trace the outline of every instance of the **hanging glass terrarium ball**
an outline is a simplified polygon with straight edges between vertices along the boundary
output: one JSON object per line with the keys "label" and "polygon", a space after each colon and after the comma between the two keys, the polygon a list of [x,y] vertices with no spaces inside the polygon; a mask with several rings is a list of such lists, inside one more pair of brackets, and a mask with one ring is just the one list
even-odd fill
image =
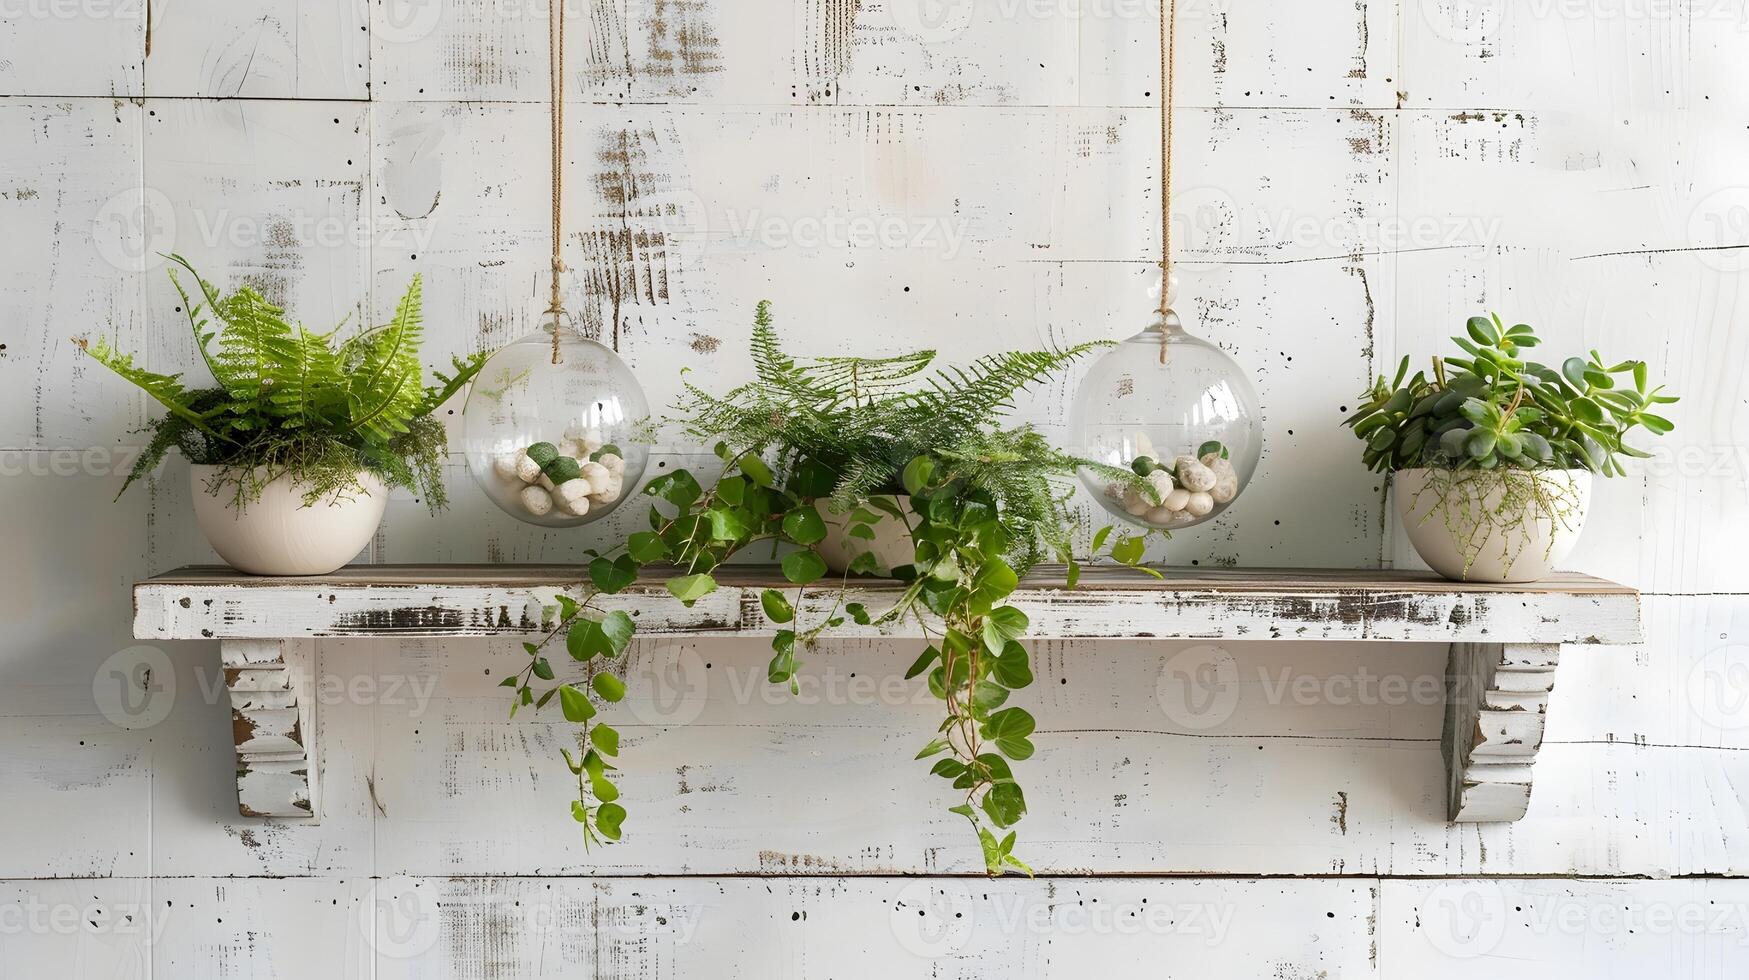
{"label": "hanging glass terrarium ball", "polygon": [[1147,329],[1115,346],[1093,365],[1078,391],[1070,426],[1081,455],[1129,475],[1083,467],[1081,479],[1101,505],[1119,518],[1148,528],[1171,530],[1196,526],[1222,513],[1244,489],[1256,469],[1261,449],[1261,414],[1256,392],[1245,370],[1219,347],[1187,333],[1176,313],[1157,313]]}
{"label": "hanging glass terrarium ball", "polygon": [[606,516],[635,491],[647,461],[647,449],[636,430],[649,419],[647,398],[633,373],[613,350],[561,326],[555,348],[553,325],[503,347],[488,360],[472,387],[464,409],[463,443],[471,474],[490,499],[504,511],[528,523],[548,527],[574,527]]}

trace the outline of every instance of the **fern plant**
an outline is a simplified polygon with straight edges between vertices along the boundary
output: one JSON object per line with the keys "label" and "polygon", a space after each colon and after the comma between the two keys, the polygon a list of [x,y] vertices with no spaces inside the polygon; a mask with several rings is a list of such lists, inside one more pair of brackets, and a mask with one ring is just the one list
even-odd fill
{"label": "fern plant", "polygon": [[[1064,454],[1031,427],[1002,424],[1016,394],[1100,347],[991,355],[968,367],[929,371],[936,355],[928,351],[887,358],[829,357],[803,362],[783,352],[767,303],[756,314],[752,350],[757,378],[718,396],[689,383],[673,420],[693,436],[715,441],[722,469],[708,488],[686,470],[662,475],[643,491],[666,507],[652,507],[648,526],[613,549],[591,555],[589,587],[581,601],[561,596],[557,626],[545,639],[524,645],[529,660],[500,683],[514,691],[512,710],[558,701],[566,719],[577,724],[577,751],[563,754],[579,790],[571,810],[588,843],[619,840],[626,812],[611,774],[619,752],[619,734],[599,716],[626,691],[617,673],[637,627],[630,615],[601,608],[600,597],[626,590],[651,566],[662,566],[668,591],[689,605],[716,590],[716,569],[756,544],[779,549],[782,574],[795,591],[765,590],[761,607],[777,629],[767,679],[795,690],[805,650],[845,621],[885,627],[911,619],[930,640],[908,672],[943,702],[946,718],[916,756],[952,787],[954,812],[972,823],[989,874],[1029,869],[1016,854],[1014,830],[1027,805],[1013,766],[1033,755],[1034,716],[1008,699],[1034,679],[1025,645],[1028,617],[1006,601],[1028,569],[1051,554],[1066,563],[1071,589],[1080,575],[1067,540],[1074,475],[1079,467],[1093,467],[1110,480],[1135,481],[1135,474]],[[909,564],[882,570],[868,551],[856,556],[849,573],[888,573],[906,586],[890,609],[873,611],[845,599],[846,578],[832,582],[817,546],[828,537],[827,513],[853,537],[873,539],[875,524],[900,521],[913,546]],[[1133,567],[1140,561],[1145,540],[1105,529],[1096,534],[1094,547]],[[562,681],[546,651],[559,636],[582,675]],[[818,622],[802,623],[808,590],[839,593]]]}
{"label": "fern plant", "polygon": [[420,277],[414,278],[390,322],[337,343],[341,327],[321,334],[288,322],[283,311],[248,284],[226,297],[183,258],[173,255],[171,261],[194,278],[193,296],[172,268],[170,275],[187,314],[197,349],[215,385],[187,388],[181,374],[167,375],[145,370],[103,338],[77,342],[86,353],[147,393],[168,411],[146,427],[152,436],[123,485],[122,491],[156,468],[173,448],[195,463],[220,467],[211,494],[229,492],[239,509],[258,498],[265,484],[287,476],[302,489],[305,504],[364,491],[358,475],[368,470],[387,486],[409,489],[436,511],[447,503],[440,470],[448,448],[445,429],[431,414],[480,371],[484,354],[452,359],[452,374],[437,373],[427,386],[418,352],[422,337]]}

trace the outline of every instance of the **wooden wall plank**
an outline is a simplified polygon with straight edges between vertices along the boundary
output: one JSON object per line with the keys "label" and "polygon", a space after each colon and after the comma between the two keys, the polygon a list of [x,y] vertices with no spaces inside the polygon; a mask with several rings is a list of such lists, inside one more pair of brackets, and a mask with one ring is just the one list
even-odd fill
{"label": "wooden wall plank", "polygon": [[143,306],[143,273],[153,250],[163,244],[161,217],[139,182],[143,156],[142,109],[127,101],[99,99],[59,102],[5,102],[0,105],[0,211],[7,233],[0,245],[0,446],[11,453],[12,474],[27,471],[21,449],[64,450],[38,459],[36,469],[45,473],[102,475],[117,463],[129,464],[139,439],[129,433],[145,419],[145,400],[109,383],[109,372],[82,357],[73,340],[101,334],[142,353],[141,363],[156,368],[165,366],[149,346]]}
{"label": "wooden wall plank", "polygon": [[1382,974],[1434,978],[1488,975],[1509,978],[1570,974],[1602,978],[1630,978],[1649,974],[1689,978],[1724,978],[1741,970],[1749,931],[1745,885],[1734,881],[1669,881],[1659,882],[1506,880],[1383,881],[1379,905],[1379,965]]}
{"label": "wooden wall plank", "polygon": [[21,0],[10,5],[0,20],[0,95],[52,99],[79,97],[121,98],[143,94],[143,66],[149,34],[147,0],[90,0],[86,2],[55,2],[51,0]]}
{"label": "wooden wall plank", "polygon": [[[141,662],[122,614],[131,580],[213,556],[193,525],[180,462],[114,506],[115,462],[55,474],[56,449],[127,448],[146,403],[73,356],[70,335],[115,334],[154,366],[192,363],[155,251],[185,249],[217,280],[265,285],[316,326],[382,311],[416,269],[427,272],[432,355],[494,346],[528,330],[539,307],[545,236],[544,6],[483,0],[302,5],[153,0],[153,38],[122,1],[0,20],[0,247],[0,450],[1,551],[34,557],[0,572],[0,788],[8,802],[0,871],[0,889],[0,971],[6,975],[346,976],[695,975],[713,971],[1038,976],[1153,970],[1288,976],[1735,976],[1743,973],[1742,916],[1688,931],[1589,924],[1606,909],[1740,909],[1738,881],[1501,881],[1481,875],[1745,875],[1740,554],[1749,516],[1742,442],[1744,59],[1743,4],[1488,4],[1444,0],[1182,3],[1178,241],[1191,319],[1258,373],[1271,433],[1259,479],[1229,516],[1157,550],[1172,562],[1364,567],[1416,563],[1338,419],[1373,372],[1431,348],[1482,308],[1538,324],[1556,347],[1646,356],[1685,398],[1658,460],[1605,487],[1574,566],[1648,590],[1646,643],[1608,656],[1565,657],[1529,817],[1513,827],[1448,827],[1440,818],[1436,706],[1333,703],[1330,680],[1439,674],[1438,648],[1321,649],[1290,663],[1293,645],[1231,648],[1235,666],[1304,669],[1310,701],[1272,704],[1259,677],[1218,726],[1194,730],[1160,708],[1156,688],[1176,650],[1045,644],[1035,696],[1045,725],[1027,829],[1054,870],[1096,869],[1114,878],[976,887],[973,933],[946,955],[914,957],[891,929],[901,900],[951,912],[955,878],[848,880],[835,874],[971,870],[976,860],[903,755],[928,707],[770,703],[740,680],[764,658],[747,644],[667,645],[710,664],[703,689],[634,683],[627,750],[657,764],[635,770],[627,845],[581,855],[547,761],[563,732],[539,719],[508,722],[486,671],[515,657],[508,640],[321,645],[340,693],[323,709],[329,793],[321,826],[245,822],[235,816],[227,705],[200,693],[213,644],[164,644],[178,690],[166,719],[135,729],[106,717],[100,681]],[[930,24],[923,2],[587,0],[571,20],[573,295],[665,404],[683,366],[724,384],[740,378],[750,305],[770,297],[806,353],[938,344],[949,357],[1134,332],[1154,258],[1155,35],[1152,4],[935,4],[971,19]],[[456,465],[456,507],[441,520],[398,498],[370,554],[377,561],[572,561],[611,532],[537,534],[485,505]],[[1257,913],[1214,948],[1184,935],[988,931],[989,894],[1052,903],[1225,903]],[[966,222],[962,248],[806,248],[734,242],[755,210],[792,226],[833,213]],[[589,240],[618,218],[647,222],[678,239],[663,302],[590,286]],[[12,930],[35,894],[82,915],[91,901],[170,906],[157,943],[100,929]],[[245,220],[332,219],[363,233],[334,248],[293,232],[242,243],[200,234],[220,208]],[[1501,941],[1478,956],[1426,938],[1451,907],[1507,910]],[[818,679],[884,677],[902,657],[855,641],[817,654]],[[633,214],[605,207],[596,182],[635,147],[649,196]],[[410,890],[453,898],[433,932],[376,928]],[[1072,378],[1047,386],[1018,413],[1060,434]],[[1126,882],[1130,873],[1337,875],[1336,879]],[[713,909],[690,944],[648,914],[657,907]],[[548,874],[777,874],[776,878],[587,881]],[[558,911],[553,928],[521,928],[517,900]],[[1534,925],[1552,910],[1587,920],[1578,930]],[[698,461],[677,444],[657,457],[664,469]]]}
{"label": "wooden wall plank", "polygon": [[358,2],[284,5],[260,0],[155,0],[152,4],[152,49],[146,63],[150,95],[158,97],[346,99],[368,98],[369,9],[381,5]]}

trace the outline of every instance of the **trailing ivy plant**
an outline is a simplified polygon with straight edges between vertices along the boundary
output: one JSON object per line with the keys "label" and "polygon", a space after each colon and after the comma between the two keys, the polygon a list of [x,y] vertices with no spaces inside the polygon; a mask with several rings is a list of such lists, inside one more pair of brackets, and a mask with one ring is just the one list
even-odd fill
{"label": "trailing ivy plant", "polygon": [[[931,369],[933,351],[888,358],[831,357],[802,362],[782,351],[767,303],[757,311],[752,347],[757,379],[718,396],[688,384],[674,420],[693,436],[713,441],[722,468],[708,488],[685,469],[654,479],[643,492],[654,499],[647,525],[616,548],[592,554],[583,599],[560,598],[556,627],[542,640],[525,644],[528,661],[500,683],[514,691],[512,710],[558,701],[565,719],[577,725],[577,751],[563,754],[579,790],[571,809],[588,843],[619,840],[626,812],[613,779],[620,735],[598,718],[602,707],[624,697],[620,671],[636,625],[623,611],[604,609],[602,599],[630,588],[646,570],[663,576],[671,594],[689,606],[715,591],[718,567],[757,544],[761,554],[776,554],[791,590],[767,589],[762,595],[763,614],[776,626],[767,679],[795,691],[805,652],[828,631],[847,622],[884,627],[915,621],[928,640],[906,677],[922,679],[944,706],[945,720],[916,755],[952,787],[954,811],[974,827],[989,874],[1029,870],[1013,850],[1027,802],[1012,765],[1032,756],[1035,718],[1010,698],[1032,682],[1025,613],[1006,602],[1027,570],[1051,555],[1065,564],[1071,588],[1081,572],[1070,551],[1068,504],[1077,467],[1093,467],[1110,480],[1137,480],[1136,474],[1063,454],[1031,427],[1001,424],[1015,394],[1087,355],[1095,346],[988,356],[965,368]],[[847,598],[848,577],[832,581],[817,547],[828,535],[827,518],[846,524],[849,536],[871,540],[881,522],[900,522],[913,543],[912,562],[884,570],[867,551],[857,556],[849,573],[888,574],[905,586],[891,608],[873,611]],[[1104,528],[1095,536],[1094,551],[1137,567],[1146,539]],[[550,651],[560,637],[581,676],[561,683]],[[826,610],[809,622],[805,609]]]}
{"label": "trailing ivy plant", "polygon": [[[1626,435],[1641,426],[1656,436],[1672,432],[1674,423],[1654,411],[1679,399],[1650,384],[1644,361],[1606,362],[1598,352],[1566,358],[1557,369],[1526,358],[1526,352],[1540,343],[1533,329],[1525,323],[1507,327],[1497,315],[1469,318],[1464,336],[1451,338],[1466,356],[1433,358],[1431,375],[1422,370],[1409,378],[1410,359],[1405,356],[1391,382],[1382,377],[1364,394],[1358,411],[1344,421],[1365,444],[1363,461],[1378,473],[1427,467],[1431,476],[1420,492],[1434,494],[1440,507],[1424,507],[1412,500],[1412,511],[1442,513],[1464,559],[1466,575],[1488,540],[1498,541],[1505,566],[1510,568],[1530,536],[1513,532],[1528,520],[1573,528],[1582,506],[1581,493],[1572,481],[1550,477],[1550,471],[1579,469],[1609,477],[1625,473],[1621,457],[1643,458],[1651,455],[1626,443]],[[1548,534],[1544,545],[1552,550],[1556,536]]]}
{"label": "trailing ivy plant", "polygon": [[216,384],[201,388],[185,388],[181,374],[167,375],[146,370],[103,338],[78,343],[87,354],[146,392],[169,412],[147,424],[152,436],[123,484],[122,491],[155,468],[173,448],[194,463],[220,467],[212,493],[229,492],[239,509],[256,500],[267,483],[286,475],[303,488],[306,506],[333,496],[365,492],[358,475],[369,470],[387,486],[409,489],[436,511],[447,502],[440,471],[448,449],[445,428],[431,413],[479,373],[484,354],[452,359],[454,374],[435,374],[433,385],[425,385],[419,351],[422,335],[420,278],[415,276],[390,323],[337,340],[342,326],[320,334],[286,320],[284,311],[247,284],[228,296],[200,277],[184,258],[172,254],[170,260],[193,277],[198,295],[192,298],[172,268],[170,274],[188,318],[197,350]]}

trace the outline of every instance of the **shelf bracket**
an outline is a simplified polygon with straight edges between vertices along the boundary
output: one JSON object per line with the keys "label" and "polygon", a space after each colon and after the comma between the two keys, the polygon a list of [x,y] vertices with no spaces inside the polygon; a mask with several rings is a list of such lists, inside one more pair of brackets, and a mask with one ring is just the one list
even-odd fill
{"label": "shelf bracket", "polygon": [[244,817],[283,817],[316,820],[320,813],[315,677],[316,643],[308,639],[228,639],[220,642],[221,659],[232,709],[239,811]]}
{"label": "shelf bracket", "polygon": [[1450,645],[1446,675],[1446,705],[1442,745],[1448,776],[1448,817],[1454,823],[1517,821],[1525,816],[1530,798],[1534,763],[1543,740],[1548,702],[1561,647],[1553,644],[1455,643]]}

